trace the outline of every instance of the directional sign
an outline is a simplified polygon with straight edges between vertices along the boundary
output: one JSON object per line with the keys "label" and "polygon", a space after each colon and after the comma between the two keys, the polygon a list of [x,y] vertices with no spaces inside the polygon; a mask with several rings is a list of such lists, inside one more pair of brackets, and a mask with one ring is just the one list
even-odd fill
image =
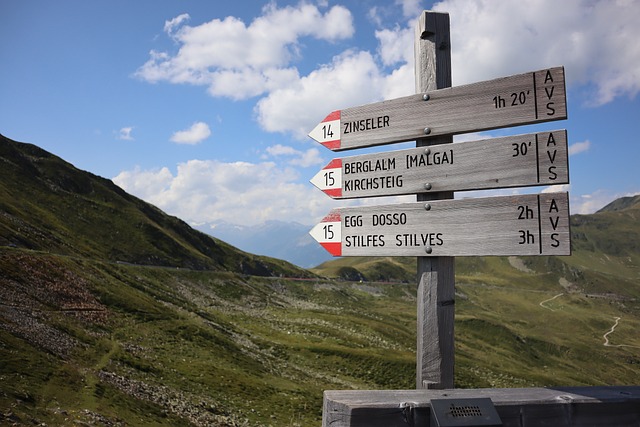
{"label": "directional sign", "polygon": [[419,94],[335,111],[330,114],[309,133],[310,137],[330,149],[336,151],[405,141],[445,134],[455,134],[557,120],[567,119],[564,71],[563,66],[493,80],[437,90],[424,94]]}
{"label": "directional sign", "polygon": [[335,209],[309,232],[333,256],[446,256],[571,255],[569,221],[568,193],[543,193],[543,194],[433,201],[422,203],[415,203]]}
{"label": "directional sign", "polygon": [[567,140],[566,130],[555,131],[451,144],[436,145],[428,147],[363,155],[334,159],[311,179],[311,183],[334,199],[412,194],[445,191],[455,191],[541,185],[564,184],[569,183]]}

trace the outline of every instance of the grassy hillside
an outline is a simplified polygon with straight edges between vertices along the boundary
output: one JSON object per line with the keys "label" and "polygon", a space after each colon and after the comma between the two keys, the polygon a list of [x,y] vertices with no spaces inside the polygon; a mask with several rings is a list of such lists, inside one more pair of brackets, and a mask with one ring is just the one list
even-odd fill
{"label": "grassy hillside", "polygon": [[[410,383],[412,328],[396,321],[409,322],[401,306],[393,310],[366,291],[349,292],[328,282],[317,282],[313,274],[282,261],[248,254],[190,228],[187,224],[126,193],[107,180],[79,170],[55,156],[35,146],[0,138],[0,381],[0,424],[104,425],[316,425],[320,417],[322,392],[326,388],[385,388],[406,387]],[[410,298],[403,290],[400,301]],[[380,293],[398,293],[395,288]]]}
{"label": "grassy hillside", "polygon": [[77,169],[63,160],[33,145],[16,142],[0,135],[0,245],[53,252],[59,254],[136,264],[199,269],[232,271],[267,276],[286,274],[290,276],[309,275],[306,271],[287,263],[242,252],[221,241],[195,230],[179,219],[168,215],[157,208],[125,192],[111,181]]}
{"label": "grassy hillside", "polygon": [[[415,387],[415,261],[411,259],[339,259],[317,271],[323,275],[339,270],[354,281],[324,279],[280,261],[251,255],[190,229],[186,224],[123,192],[109,181],[81,171],[37,147],[1,139],[0,150],[0,425],[197,426],[316,426],[320,424],[323,389],[399,389]],[[561,385],[640,384],[640,300],[636,218],[638,202],[624,201],[597,214],[572,218],[575,248],[573,257],[491,258],[458,258],[456,268],[456,387],[516,387]]]}
{"label": "grassy hillside", "polygon": [[0,424],[5,420],[19,420],[22,425],[45,422],[55,425],[69,425],[75,420],[86,422],[99,417],[109,421],[102,425],[185,425],[255,426],[317,425],[321,416],[322,390],[350,388],[405,388],[413,386],[413,314],[405,308],[411,297],[406,288],[337,286],[323,282],[241,276],[234,273],[140,267],[4,248],[0,253],[0,269],[7,274],[0,278],[1,299],[0,314]]}

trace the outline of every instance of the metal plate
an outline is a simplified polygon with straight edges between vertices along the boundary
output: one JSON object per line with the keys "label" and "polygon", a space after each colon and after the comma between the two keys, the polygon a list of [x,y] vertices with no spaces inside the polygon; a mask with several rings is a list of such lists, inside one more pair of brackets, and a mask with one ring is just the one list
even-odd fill
{"label": "metal plate", "polygon": [[501,420],[490,398],[468,398],[464,399],[433,399],[430,401],[431,405],[431,427],[455,427],[478,426],[502,426]]}

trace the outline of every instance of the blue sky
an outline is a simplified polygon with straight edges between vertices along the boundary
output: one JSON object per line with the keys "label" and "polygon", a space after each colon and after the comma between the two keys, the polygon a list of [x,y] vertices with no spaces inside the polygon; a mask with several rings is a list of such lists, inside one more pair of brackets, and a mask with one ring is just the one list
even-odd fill
{"label": "blue sky", "polygon": [[[33,143],[67,160],[79,168],[113,180],[124,189],[193,224],[221,221],[251,226],[269,220],[295,221],[312,226],[333,207],[362,203],[385,203],[414,200],[409,198],[384,198],[336,202],[307,182],[335,155],[305,135],[331,111],[413,93],[413,29],[420,11],[428,9],[449,12],[451,21],[453,85],[459,85],[557,66],[566,67],[568,121],[498,130],[459,137],[464,140],[567,128],[571,155],[569,192],[572,213],[591,213],[615,198],[640,193],[638,125],[640,118],[640,26],[640,2],[631,0],[569,1],[451,0],[437,2],[365,0],[327,1],[281,1],[59,0],[0,0],[0,133],[15,140]],[[514,193],[510,191],[458,193],[457,197]],[[377,150],[407,149],[408,143],[385,146]],[[549,191],[540,187],[516,192]]]}

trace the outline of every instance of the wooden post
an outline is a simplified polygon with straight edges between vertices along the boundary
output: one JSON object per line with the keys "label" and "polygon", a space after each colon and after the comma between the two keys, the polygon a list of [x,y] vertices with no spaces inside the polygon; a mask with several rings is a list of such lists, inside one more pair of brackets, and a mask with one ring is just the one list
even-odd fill
{"label": "wooden post", "polygon": [[[440,389],[450,389],[454,387],[454,333],[455,257],[417,257],[417,276],[419,281],[417,295],[417,388]],[[416,26],[414,45],[415,53],[415,92],[424,94],[437,89],[451,87],[451,58],[449,14],[424,11],[420,17]],[[452,142],[452,136],[446,135],[416,141],[416,146],[421,147]],[[418,194],[417,201],[424,201],[453,198],[453,192]]]}

